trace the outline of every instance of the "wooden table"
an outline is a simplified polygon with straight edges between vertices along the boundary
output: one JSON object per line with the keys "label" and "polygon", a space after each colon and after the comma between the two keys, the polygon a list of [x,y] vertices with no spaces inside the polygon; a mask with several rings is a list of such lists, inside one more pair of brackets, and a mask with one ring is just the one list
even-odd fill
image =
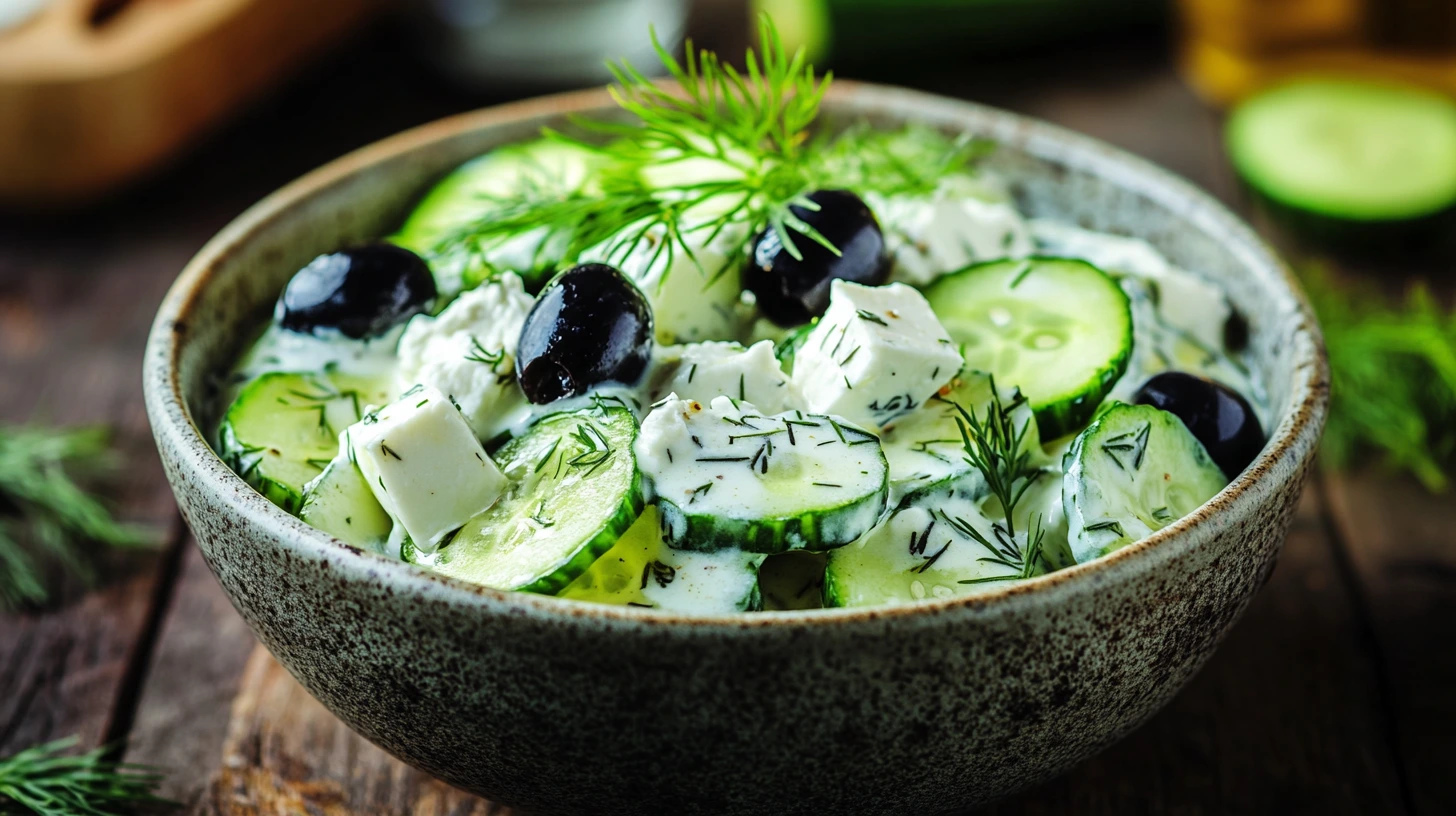
{"label": "wooden table", "polygon": [[[504,812],[403,768],[332,719],[263,654],[222,594],[180,521],[150,443],[137,374],[151,314],[176,273],[211,234],[261,195],[319,163],[398,129],[492,101],[440,90],[386,32],[376,32],[330,58],[318,72],[209,140],[156,180],[116,201],[61,220],[0,220],[0,421],[111,422],[120,428],[128,454],[128,483],[120,497],[127,515],[167,530],[167,544],[158,554],[114,561],[104,586],[87,594],[73,589],[54,611],[0,618],[0,756],[46,739],[78,734],[87,745],[126,739],[126,758],[166,768],[164,794],[201,813]],[[1319,476],[1309,488],[1277,572],[1208,666],[1162,713],[1124,741],[1064,777],[993,809],[1005,813],[1456,813],[1456,694],[1456,508],[1448,498],[1426,496],[1409,479],[1373,474]],[[1220,151],[1217,120],[1177,81],[1160,46],[1112,45],[1004,61],[918,84],[1040,116],[1118,144],[1172,169],[1237,205],[1239,194]]]}

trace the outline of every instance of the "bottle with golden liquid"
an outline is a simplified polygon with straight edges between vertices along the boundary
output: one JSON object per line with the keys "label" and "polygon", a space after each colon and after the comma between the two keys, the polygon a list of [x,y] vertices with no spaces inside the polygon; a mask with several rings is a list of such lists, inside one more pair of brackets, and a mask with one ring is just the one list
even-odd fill
{"label": "bottle with golden liquid", "polygon": [[1182,67],[1190,82],[1209,102],[1229,106],[1248,94],[1292,76],[1316,73],[1383,78],[1414,83],[1456,95],[1456,0],[1180,0],[1183,28]]}

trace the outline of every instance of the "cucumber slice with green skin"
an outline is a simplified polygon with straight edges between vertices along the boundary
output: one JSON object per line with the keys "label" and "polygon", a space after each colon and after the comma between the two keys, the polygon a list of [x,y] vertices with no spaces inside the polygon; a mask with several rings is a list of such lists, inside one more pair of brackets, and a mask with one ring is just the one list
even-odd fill
{"label": "cucumber slice with green skin", "polygon": [[1131,544],[1187,515],[1223,489],[1228,480],[1199,442],[1176,416],[1151,406],[1118,403],[1107,408],[1075,441],[1064,459],[1063,496],[1071,555],[1081,564]]}
{"label": "cucumber slice with green skin", "polygon": [[1038,257],[1019,260],[1003,260],[974,265],[941,278],[924,292],[949,335],[960,344],[967,368],[990,372],[1002,386],[1018,386],[1030,401],[1043,440],[1054,440],[1081,429],[1126,369],[1133,345],[1133,326],[1128,298],[1116,281],[1095,267],[1081,260]]}
{"label": "cucumber slice with green skin", "polygon": [[305,485],[317,477],[339,452],[339,433],[361,419],[365,405],[389,403],[392,389],[371,379],[335,374],[268,373],[243,387],[224,417],[218,433],[218,453],[228,465],[268,499],[293,514],[300,510]]}
{"label": "cucumber slice with green skin", "polygon": [[[890,468],[891,502],[898,502],[899,498],[916,489],[973,470],[965,458],[962,409],[979,417],[986,416],[991,396],[991,377],[981,372],[963,371],[919,409],[892,421],[881,429],[881,442]],[[1012,412],[1016,427],[1026,427],[1022,449],[1030,452],[1032,465],[1040,467],[1053,461],[1043,453],[1033,413],[1028,405],[1023,404]],[[1009,403],[1016,390],[1012,388],[998,387],[1003,403]]]}
{"label": "cucumber slice with green skin", "polygon": [[1238,173],[1256,190],[1279,205],[1325,217],[1354,222],[1393,222],[1424,218],[1456,205],[1456,102],[1438,94],[1414,88],[1355,81],[1321,79],[1301,81],[1275,88],[1246,101],[1228,119],[1226,144]]}
{"label": "cucumber slice with green skin", "polygon": [[633,526],[583,573],[558,593],[558,597],[616,605],[626,605],[695,614],[727,614],[758,610],[761,606],[758,584],[758,568],[766,556],[729,549],[708,553],[671,549],[662,539],[656,507],[648,506]]}
{"label": "cucumber slice with green skin", "polygon": [[637,434],[637,421],[628,409],[602,407],[550,416],[502,447],[494,459],[510,482],[505,492],[490,509],[468,521],[434,556],[418,555],[419,561],[446,575],[499,589],[553,594],[582,574],[634,524],[645,505],[642,483],[632,446]]}
{"label": "cucumber slice with green skin", "polygon": [[709,551],[732,548],[768,555],[793,549],[826,550],[849,543],[873,527],[885,505],[888,488],[888,467],[876,436],[839,418],[793,411],[765,417],[749,404],[719,396],[708,406],[672,397],[658,404],[644,421],[636,453],[653,487],[665,537],[676,548]]}
{"label": "cucumber slice with green skin", "polygon": [[492,239],[486,245],[470,250],[442,251],[441,242],[453,232],[489,214],[499,201],[519,196],[522,190],[538,188],[568,193],[586,186],[601,161],[596,153],[581,147],[549,138],[499,148],[464,164],[430,190],[390,240],[427,258],[440,281],[441,292],[452,293],[475,286],[500,271],[518,272],[531,292],[537,291],[565,259],[568,235],[550,235],[544,228]]}
{"label": "cucumber slice with green skin", "polygon": [[[1007,582],[1032,577],[1046,572],[1041,553],[1047,539],[1040,515],[1032,524],[1020,523],[1009,532],[997,504],[978,473],[965,473],[928,486],[907,495],[885,521],[860,540],[828,554],[824,585],[824,606],[864,606],[956,597],[980,592]],[[1053,481],[1049,473],[1037,481]]]}
{"label": "cucumber slice with green skin", "polygon": [[355,463],[345,453],[335,458],[320,475],[305,486],[299,516],[305,523],[359,548],[382,550],[395,524],[378,501]]}

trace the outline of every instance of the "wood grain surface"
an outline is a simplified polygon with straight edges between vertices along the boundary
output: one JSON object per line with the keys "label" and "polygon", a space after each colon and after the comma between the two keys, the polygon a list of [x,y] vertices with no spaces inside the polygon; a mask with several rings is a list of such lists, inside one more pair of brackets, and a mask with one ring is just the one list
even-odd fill
{"label": "wood grain surface", "polygon": [[[139,362],[151,312],[188,256],[244,206],[314,165],[401,128],[498,100],[463,97],[433,81],[385,30],[357,41],[329,65],[207,143],[166,175],[118,200],[60,220],[38,221],[15,214],[0,220],[0,421],[114,422],[129,453],[123,513],[157,526],[169,540],[159,552],[110,564],[107,582],[93,593],[70,588],[56,609],[0,618],[0,756],[42,739],[78,733],[87,745],[127,739],[127,758],[165,768],[167,794],[196,814],[505,813],[410,771],[350,732],[299,688],[255,643],[183,533],[149,441],[140,399]],[[1301,507],[1279,568],[1211,662],[1183,693],[1143,728],[1070,774],[991,809],[997,814],[1456,813],[1456,696],[1456,506],[1401,477],[1319,475]],[[1041,116],[1138,152],[1242,207],[1219,145],[1219,121],[1176,79],[1160,46],[1128,41],[1012,58],[952,77],[925,78],[916,85]]]}

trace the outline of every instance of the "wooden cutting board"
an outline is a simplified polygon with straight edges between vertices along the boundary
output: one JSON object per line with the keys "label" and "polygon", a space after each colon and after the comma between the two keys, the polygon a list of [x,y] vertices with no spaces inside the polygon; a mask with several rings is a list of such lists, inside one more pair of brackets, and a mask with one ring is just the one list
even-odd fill
{"label": "wooden cutting board", "polygon": [[424,816],[510,816],[511,810],[459,791],[401,763],[347,728],[299,685],[261,645],[251,654],[234,708],[219,767],[194,813],[210,816],[290,816],[307,813],[316,816],[352,816],[356,814],[410,814]]}
{"label": "wooden cutting board", "polygon": [[308,55],[336,40],[383,6],[383,0],[51,0],[35,16],[0,32],[0,202],[32,208],[92,199],[155,166],[225,116],[301,66]]}

